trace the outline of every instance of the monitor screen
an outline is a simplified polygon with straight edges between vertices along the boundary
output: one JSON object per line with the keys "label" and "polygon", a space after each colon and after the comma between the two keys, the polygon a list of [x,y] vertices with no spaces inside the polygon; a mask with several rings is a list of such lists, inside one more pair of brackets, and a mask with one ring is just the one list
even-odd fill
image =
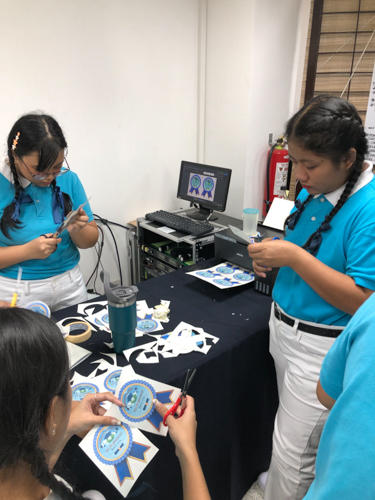
{"label": "monitor screen", "polygon": [[226,207],[228,193],[231,175],[231,169],[224,168],[184,161],[182,161],[181,166],[177,197],[200,205],[200,213],[206,216],[189,215],[194,218],[207,218],[207,213],[214,210],[222,213]]}

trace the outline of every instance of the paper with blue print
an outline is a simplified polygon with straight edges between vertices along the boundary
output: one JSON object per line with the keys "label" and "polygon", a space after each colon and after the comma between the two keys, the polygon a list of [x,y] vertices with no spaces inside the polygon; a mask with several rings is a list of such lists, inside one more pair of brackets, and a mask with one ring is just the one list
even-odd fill
{"label": "paper with blue print", "polygon": [[126,497],[139,476],[159,450],[137,429],[123,424],[114,426],[94,426],[91,430],[79,445],[100,470],[125,498]]}
{"label": "paper with blue print", "polygon": [[133,427],[159,435],[165,436],[168,432],[168,428],[162,424],[162,417],[157,413],[152,399],[157,399],[163,404],[169,407],[176,401],[181,391],[180,389],[136,374],[131,365],[123,368],[116,387],[115,396],[123,402],[124,406],[120,408],[116,405],[112,404],[106,414],[115,418]]}
{"label": "paper with blue print", "polygon": [[215,286],[221,289],[227,289],[242,286],[253,281],[254,279],[254,273],[234,264],[228,262],[224,262],[207,269],[199,270],[185,273],[194,276]]}

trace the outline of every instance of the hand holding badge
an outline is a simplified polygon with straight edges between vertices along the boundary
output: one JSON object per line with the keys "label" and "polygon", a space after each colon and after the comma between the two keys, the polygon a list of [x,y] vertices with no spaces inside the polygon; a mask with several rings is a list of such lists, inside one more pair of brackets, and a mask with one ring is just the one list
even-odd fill
{"label": "hand holding badge", "polygon": [[177,400],[180,393],[180,389],[137,375],[134,371],[130,364],[123,369],[116,390],[115,395],[125,405],[120,408],[112,404],[106,415],[111,416],[127,424],[152,433],[165,436],[168,431],[167,427],[161,426],[163,419],[155,410],[153,399],[157,399],[163,404],[168,406],[173,404]]}

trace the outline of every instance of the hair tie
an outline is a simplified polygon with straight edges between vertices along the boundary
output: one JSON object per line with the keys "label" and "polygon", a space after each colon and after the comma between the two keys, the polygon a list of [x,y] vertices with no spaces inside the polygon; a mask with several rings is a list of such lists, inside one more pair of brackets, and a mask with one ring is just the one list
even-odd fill
{"label": "hair tie", "polygon": [[17,198],[15,197],[11,203],[15,203],[15,206],[14,211],[11,217],[12,220],[16,221],[19,219],[20,211],[20,205],[24,203],[32,203],[32,200],[30,196],[22,191],[20,191]]}
{"label": "hair tie", "polygon": [[[56,224],[60,224],[63,222],[64,218],[63,213],[64,209],[64,205],[63,196],[60,190],[60,186],[55,185],[53,190],[52,203],[52,208],[54,221]],[[58,209],[60,208],[61,210]]]}
{"label": "hair tie", "polygon": [[301,215],[304,210],[305,206],[301,201],[300,199],[296,199],[295,202],[295,206],[297,210],[293,213],[287,225],[288,229],[293,230],[301,216]]}
{"label": "hair tie", "polygon": [[315,233],[311,240],[309,244],[305,249],[311,253],[314,257],[316,255],[322,242],[322,237],[321,233],[327,231],[331,229],[331,227],[330,223],[325,221],[319,228]]}

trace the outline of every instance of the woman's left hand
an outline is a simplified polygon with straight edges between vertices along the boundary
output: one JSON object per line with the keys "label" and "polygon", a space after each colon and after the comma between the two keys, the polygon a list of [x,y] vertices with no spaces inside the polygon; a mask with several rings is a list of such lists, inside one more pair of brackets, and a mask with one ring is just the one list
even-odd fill
{"label": "woman's left hand", "polygon": [[86,226],[89,220],[89,218],[83,208],[80,208],[78,214],[78,215],[74,221],[68,226],[67,230],[70,234],[70,235],[78,233],[78,232]]}
{"label": "woman's left hand", "polygon": [[272,240],[259,243],[255,243],[248,246],[247,248],[249,255],[253,260],[256,266],[263,267],[265,271],[269,270],[274,267],[293,266],[293,261],[297,258],[297,254],[301,251],[300,247],[290,242],[283,240]]}
{"label": "woman's left hand", "polygon": [[104,416],[106,410],[99,404],[102,402],[109,401],[122,408],[123,403],[110,392],[102,393],[88,394],[80,402],[72,401],[72,408],[67,432],[72,435],[75,434],[82,438],[87,434],[93,425],[119,425],[119,421],[110,416]]}

